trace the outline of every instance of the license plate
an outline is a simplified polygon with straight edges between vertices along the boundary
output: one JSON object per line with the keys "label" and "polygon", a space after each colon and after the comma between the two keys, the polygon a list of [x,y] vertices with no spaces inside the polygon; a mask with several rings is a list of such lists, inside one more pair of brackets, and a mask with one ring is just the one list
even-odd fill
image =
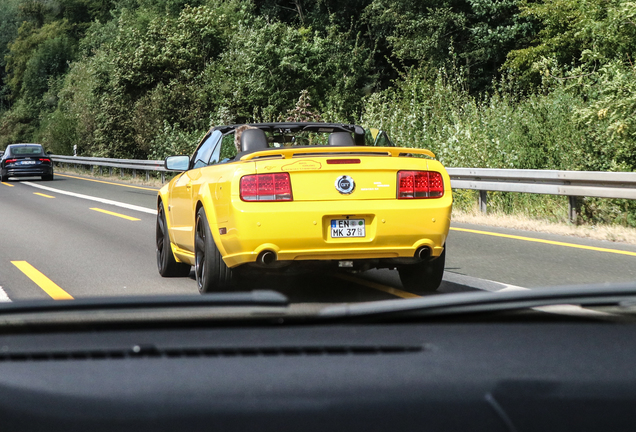
{"label": "license plate", "polygon": [[31,165],[37,163],[34,161],[30,161],[31,160],[27,161],[22,161],[18,163],[21,165]]}
{"label": "license plate", "polygon": [[365,219],[331,219],[331,238],[344,238],[361,237],[365,237]]}

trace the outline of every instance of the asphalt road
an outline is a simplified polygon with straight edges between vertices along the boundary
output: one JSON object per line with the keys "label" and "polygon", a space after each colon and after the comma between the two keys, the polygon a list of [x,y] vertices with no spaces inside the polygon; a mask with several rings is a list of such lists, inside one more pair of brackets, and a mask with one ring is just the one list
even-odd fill
{"label": "asphalt road", "polygon": [[[13,300],[123,295],[180,294],[198,295],[193,277],[166,279],[159,276],[156,269],[154,240],[156,188],[121,184],[107,180],[97,180],[57,174],[55,181],[47,182],[31,179],[0,184],[0,298]],[[560,285],[636,281],[636,246],[529,232],[453,223],[448,243],[445,279],[438,293],[479,289],[496,290],[512,286],[534,288]],[[396,271],[382,270],[352,276],[318,275],[259,279],[252,288],[280,290],[293,302],[353,302],[416,296],[426,293],[403,291]]]}

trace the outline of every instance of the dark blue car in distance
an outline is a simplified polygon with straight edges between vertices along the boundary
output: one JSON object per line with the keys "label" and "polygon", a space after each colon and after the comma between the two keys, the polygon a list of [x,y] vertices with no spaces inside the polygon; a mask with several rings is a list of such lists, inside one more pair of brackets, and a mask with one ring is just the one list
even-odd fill
{"label": "dark blue car in distance", "polygon": [[0,160],[0,180],[4,182],[8,181],[9,177],[28,177],[39,176],[44,180],[53,180],[54,174],[53,164],[51,159],[45,152],[43,148],[40,144],[10,144],[5,150]]}

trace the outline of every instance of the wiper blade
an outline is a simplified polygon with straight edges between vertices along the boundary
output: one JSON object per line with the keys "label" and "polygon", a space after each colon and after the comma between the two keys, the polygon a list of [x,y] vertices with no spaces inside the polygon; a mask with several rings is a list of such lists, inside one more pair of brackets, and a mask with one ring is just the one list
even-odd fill
{"label": "wiper blade", "polygon": [[135,296],[119,297],[96,297],[57,301],[51,300],[27,300],[12,302],[0,303],[0,315],[20,313],[82,311],[97,310],[101,311],[110,310],[159,309],[197,307],[236,307],[273,306],[284,307],[289,305],[288,298],[277,292],[269,290],[256,290],[248,292],[225,292],[200,295]]}
{"label": "wiper blade", "polygon": [[444,315],[507,311],[555,305],[567,305],[590,306],[621,305],[630,300],[636,300],[636,282],[631,283],[551,287],[539,288],[528,290],[515,290],[499,292],[476,292],[454,293],[425,297],[414,299],[380,301],[330,306],[321,310],[319,316],[326,318],[355,317],[366,317],[386,315],[398,315],[402,316],[413,314],[419,317],[426,316]]}

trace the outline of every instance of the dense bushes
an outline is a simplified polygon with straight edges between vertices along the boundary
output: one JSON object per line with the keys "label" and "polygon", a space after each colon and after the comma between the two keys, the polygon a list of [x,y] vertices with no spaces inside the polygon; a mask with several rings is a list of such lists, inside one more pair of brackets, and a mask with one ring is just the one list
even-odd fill
{"label": "dense bushes", "polygon": [[76,143],[82,153],[102,156],[145,157],[150,154],[161,155],[164,144],[184,135],[199,136],[213,124],[275,118],[293,106],[302,90],[308,90],[313,99],[319,102],[315,108],[342,119],[354,120],[360,114],[364,93],[373,80],[370,64],[370,51],[357,43],[356,36],[331,25],[322,30],[292,27],[279,22],[268,23],[266,19],[252,14],[248,3],[237,1],[219,2],[197,7],[185,6],[177,16],[156,13],[151,10],[135,11],[123,10],[117,19],[103,24],[95,24],[81,46],[83,55],[72,64],[58,95],[60,100],[54,112],[44,116],[43,128],[56,128],[59,121],[71,127],[67,136],[50,131],[42,134],[50,140],[48,144],[56,148],[69,148]]}
{"label": "dense bushes", "polygon": [[495,92],[487,97],[472,96],[464,88],[458,74],[448,75],[443,69],[434,82],[425,79],[421,71],[413,71],[403,80],[397,83],[395,88],[370,97],[363,123],[374,124],[389,131],[391,138],[402,145],[427,148],[435,152],[441,161],[449,166],[534,169],[593,169],[592,162],[588,160],[587,154],[592,143],[588,136],[589,132],[573,122],[577,107],[585,106],[581,98],[570,94],[563,89],[556,89],[547,95],[532,95],[521,98],[517,95],[506,92]]}

